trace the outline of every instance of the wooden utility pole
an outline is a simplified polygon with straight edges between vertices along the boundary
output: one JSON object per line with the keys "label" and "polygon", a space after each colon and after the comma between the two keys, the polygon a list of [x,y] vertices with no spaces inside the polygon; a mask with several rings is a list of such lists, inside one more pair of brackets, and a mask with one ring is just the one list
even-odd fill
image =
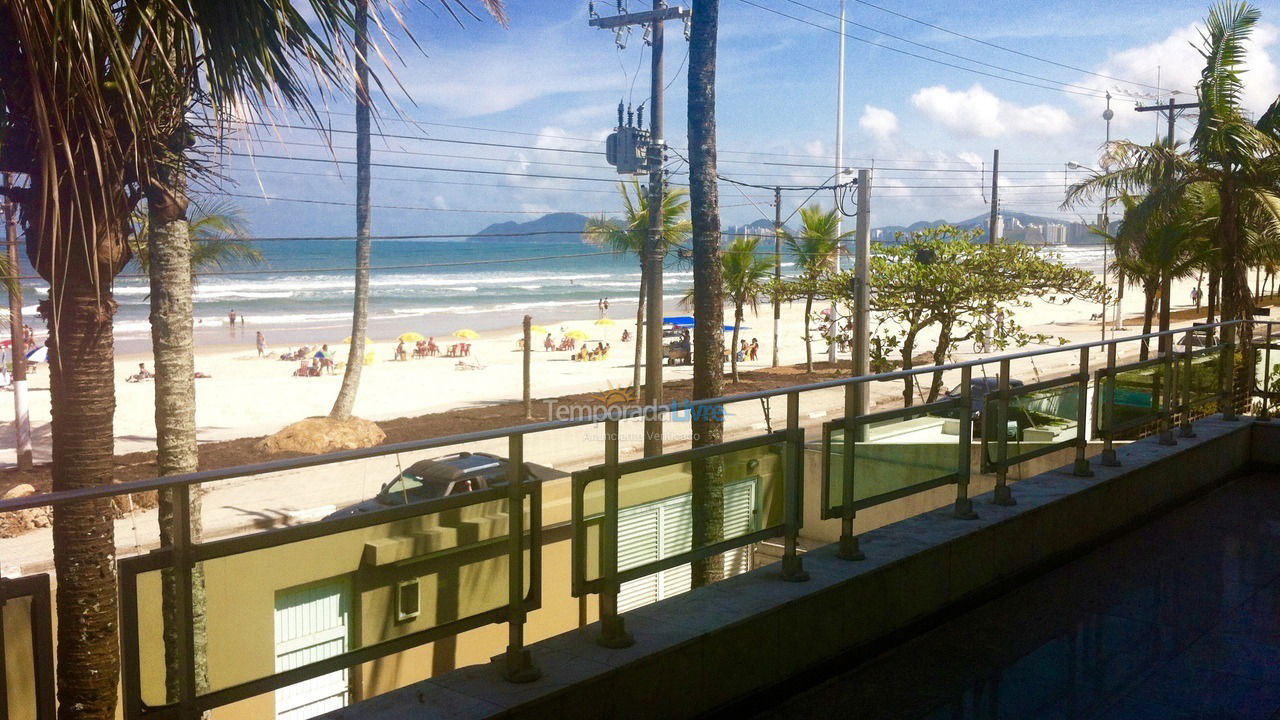
{"label": "wooden utility pole", "polygon": [[774,186],[774,197],[775,217],[774,221],[775,253],[775,265],[774,270],[775,290],[773,302],[772,367],[777,368],[780,363],[780,327],[781,305],[778,291],[781,287],[782,214],[781,203],[781,187]]}
{"label": "wooden utility pole", "polygon": [[605,17],[592,17],[589,26],[615,30],[634,25],[646,26],[651,47],[650,140],[646,152],[649,175],[649,235],[644,257],[648,302],[646,318],[647,334],[645,339],[646,377],[642,404],[655,410],[646,416],[644,431],[644,456],[649,457],[661,454],[663,448],[662,417],[655,409],[663,403],[662,372],[664,350],[663,343],[663,263],[665,252],[663,240],[664,174],[663,165],[665,152],[664,129],[664,23],[669,20],[683,20],[690,14],[687,8],[666,6],[665,0],[653,0],[652,10]]}
{"label": "wooden utility pole", "polygon": [[988,233],[988,244],[993,244],[997,242],[998,226],[998,184],[999,162],[999,150],[995,149],[993,155],[993,165],[991,191],[991,204]]}
{"label": "wooden utility pole", "polygon": [[[26,372],[26,351],[22,307],[23,302],[18,251],[16,203],[7,198],[4,203],[7,255],[12,274],[9,296],[11,336],[12,378],[14,393],[15,425],[15,445],[17,465],[20,470],[31,470],[33,463]],[[11,173],[4,173],[4,187],[12,187],[13,177]]]}

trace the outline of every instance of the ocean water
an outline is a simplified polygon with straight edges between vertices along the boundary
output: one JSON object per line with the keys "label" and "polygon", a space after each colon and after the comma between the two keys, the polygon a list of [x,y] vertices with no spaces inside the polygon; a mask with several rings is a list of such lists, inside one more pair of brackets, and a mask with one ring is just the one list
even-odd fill
{"label": "ocean water", "polygon": [[[518,326],[524,314],[532,315],[535,325],[597,316],[597,301],[608,297],[613,318],[634,315],[640,276],[637,258],[617,255],[575,240],[541,242],[494,239],[489,241],[374,241],[370,290],[370,337],[383,341],[409,330],[442,337],[464,327],[481,331]],[[273,345],[307,342],[336,342],[349,335],[354,288],[354,241],[329,240],[259,242],[265,261],[259,266],[227,268],[251,273],[210,271],[197,279],[194,299],[198,342],[204,344],[251,341],[255,331],[264,331]],[[149,344],[149,287],[132,264],[116,282],[116,339],[122,351],[143,351]],[[692,284],[689,262],[669,257],[665,271],[664,302],[673,312]],[[1069,264],[1097,271],[1102,265],[1100,246],[1068,246],[1055,249]],[[46,283],[27,282],[25,312],[34,315],[35,301],[46,293]],[[244,329],[228,327],[228,314],[232,311],[245,318]],[[36,319],[26,320],[36,328],[44,324]],[[793,265],[783,257],[785,274]]]}

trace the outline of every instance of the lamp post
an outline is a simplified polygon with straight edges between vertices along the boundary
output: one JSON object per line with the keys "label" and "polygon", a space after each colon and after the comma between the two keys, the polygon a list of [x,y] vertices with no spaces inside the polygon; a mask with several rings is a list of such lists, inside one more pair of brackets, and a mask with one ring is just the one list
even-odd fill
{"label": "lamp post", "polygon": [[[1102,210],[1098,220],[1098,226],[1101,232],[1106,233],[1109,228],[1109,221],[1107,213],[1107,208],[1109,201],[1109,191],[1104,198]],[[1108,239],[1103,235],[1102,285],[1107,286],[1108,264]],[[1106,325],[1107,303],[1105,295],[1102,302],[1101,333],[1101,339],[1106,341]],[[1071,161],[1065,164],[1069,170],[1083,170],[1100,174],[1096,169]],[[1117,298],[1117,306],[1120,299]]]}

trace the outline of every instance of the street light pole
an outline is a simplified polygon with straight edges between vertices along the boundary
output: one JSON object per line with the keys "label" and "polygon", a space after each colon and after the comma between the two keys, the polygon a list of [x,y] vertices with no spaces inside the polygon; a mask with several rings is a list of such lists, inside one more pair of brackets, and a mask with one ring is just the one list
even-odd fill
{"label": "street light pole", "polygon": [[[835,154],[835,178],[843,172],[843,146],[845,95],[845,70],[846,48],[845,20],[846,0],[840,0],[839,39],[837,85],[837,100]],[[837,305],[833,297],[829,309],[827,329],[829,362],[834,369],[837,361],[835,336],[837,327]],[[841,263],[841,243],[837,240],[834,261],[834,271],[839,274]],[[842,217],[837,206],[836,223],[837,239],[842,233]],[[839,189],[834,191],[838,204]]]}

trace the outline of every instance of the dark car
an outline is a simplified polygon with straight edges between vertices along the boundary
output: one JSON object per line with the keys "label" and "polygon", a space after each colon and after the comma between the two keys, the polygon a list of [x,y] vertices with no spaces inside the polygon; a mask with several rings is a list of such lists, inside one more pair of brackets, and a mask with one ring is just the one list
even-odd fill
{"label": "dark car", "polygon": [[[460,452],[455,454],[415,462],[385,484],[374,498],[342,509],[330,515],[329,518],[344,517],[394,506],[425,501],[507,485],[509,462],[506,458],[487,453]],[[523,480],[545,480],[565,476],[562,472],[525,462]]]}
{"label": "dark car", "polygon": [[[971,406],[973,411],[972,418],[974,420],[973,433],[975,437],[981,437],[984,426],[983,418],[987,396],[999,391],[999,377],[979,377],[970,379]],[[954,399],[961,397],[962,387],[958,384],[948,392],[946,397]],[[1009,378],[1009,388],[1015,388],[1023,386],[1024,382],[1014,378]]]}

